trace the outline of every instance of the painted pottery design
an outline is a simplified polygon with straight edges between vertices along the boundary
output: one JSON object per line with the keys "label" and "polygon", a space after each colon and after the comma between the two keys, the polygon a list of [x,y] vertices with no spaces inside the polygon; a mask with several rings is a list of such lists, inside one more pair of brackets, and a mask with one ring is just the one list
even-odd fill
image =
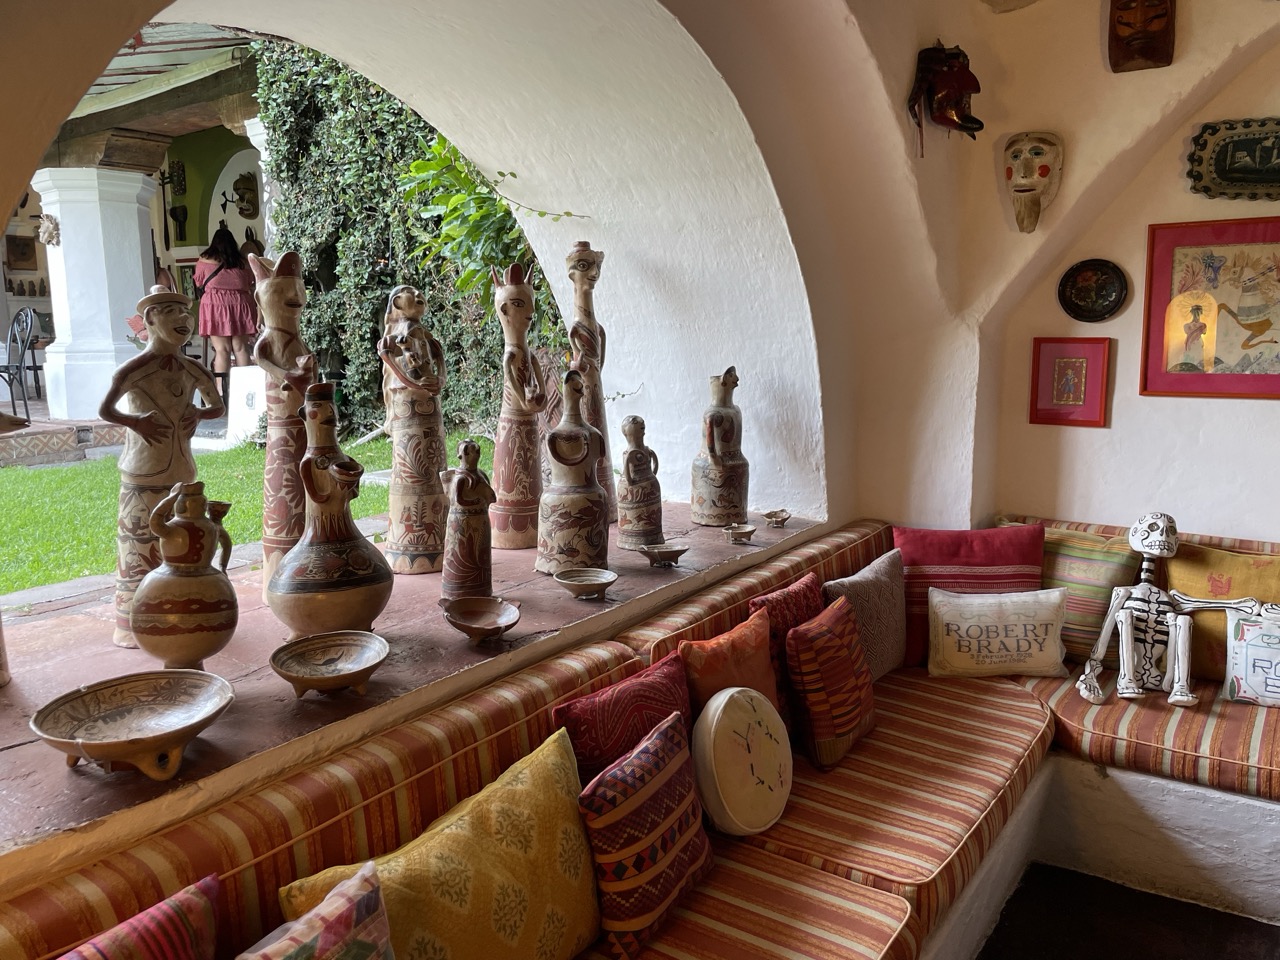
{"label": "painted pottery design", "polygon": [[297,543],[303,532],[306,500],[299,474],[299,464],[307,445],[307,434],[299,413],[307,387],[316,381],[315,358],[298,333],[299,318],[307,299],[300,257],[289,251],[276,262],[249,253],[248,260],[256,278],[255,296],[264,325],[264,333],[254,348],[254,361],[266,372],[267,442],[264,470],[263,555],[263,593],[266,600],[270,581],[283,556]]}
{"label": "painted pottery design", "polygon": [[721,526],[744,523],[747,518],[746,508],[748,491],[749,465],[741,450],[742,421],[740,409],[733,403],[733,393],[739,382],[735,367],[730,366],[723,375],[710,377],[712,403],[703,414],[702,447],[692,465],[691,519],[700,525]]}
{"label": "painted pottery design", "polygon": [[604,253],[593,250],[586,241],[578,241],[566,259],[570,278],[574,286],[574,308],[572,320],[566,322],[573,353],[570,368],[582,374],[584,387],[583,414],[586,422],[600,432],[603,442],[603,451],[596,469],[598,482],[606,496],[608,522],[613,523],[618,519],[612,462],[609,449],[608,430],[602,384],[602,372],[606,357],[606,331],[597,321],[594,313],[593,296],[594,287],[600,276]]}
{"label": "painted pottery design", "polygon": [[623,420],[622,431],[629,445],[623,456],[622,472],[618,484],[618,548],[634,550],[644,546],[664,543],[661,491],[656,474],[659,465],[656,453],[645,445],[645,422],[639,416],[628,416]]}
{"label": "painted pottery design", "polygon": [[297,544],[281,560],[267,587],[267,601],[275,615],[293,630],[292,639],[311,634],[343,630],[368,630],[387,604],[392,588],[392,573],[382,553],[362,535],[351,517],[350,501],[358,496],[363,467],[343,453],[337,443],[337,419],[332,382],[309,385],[304,410],[308,444],[299,472],[306,499],[305,528]]}
{"label": "painted pottery design", "polygon": [[[130,613],[138,584],[162,559],[150,524],[151,512],[175,483],[195,481],[196,468],[191,451],[191,439],[200,420],[219,417],[225,411],[212,374],[200,363],[182,355],[182,350],[196,326],[190,314],[191,299],[157,285],[136,304],[149,335],[143,351],[117,368],[98,412],[101,419],[127,428],[125,447],[119,459],[121,485],[118,506],[117,563],[114,643],[126,647],[138,646],[130,627]],[[196,407],[193,401],[198,391],[206,406]]]}
{"label": "painted pottery design", "polygon": [[[232,544],[221,522],[231,504],[206,501],[203,482],[175,484],[168,496],[157,505],[150,518],[150,529],[159,542],[163,562],[144,577],[135,595],[131,613],[131,627],[140,647],[170,669],[184,668],[203,669],[205,658],[218,652],[232,639],[238,620],[237,596],[225,572]],[[220,569],[213,564],[221,548]]]}
{"label": "painted pottery design", "polygon": [[495,493],[486,475],[478,466],[480,447],[469,438],[458,443],[459,468],[442,472],[441,479],[447,488],[450,503],[445,540],[441,599],[446,600],[467,597],[488,597],[492,595],[492,569],[490,515],[491,506],[495,501]]}
{"label": "painted pottery design", "polygon": [[369,677],[382,665],[389,653],[389,646],[381,636],[365,631],[339,631],[301,638],[276,649],[270,659],[271,668],[292,686],[296,697],[300,698],[309,690],[332,691],[350,688],[359,695],[366,694]]}
{"label": "painted pottery design", "polygon": [[542,366],[528,347],[527,336],[534,318],[535,293],[521,265],[512,263],[501,278],[495,270],[491,270],[495,291],[495,312],[503,329],[504,341],[502,402],[495,439],[493,484],[496,500],[489,512],[494,547],[501,549],[523,549],[536,547],[538,506],[543,484],[540,465],[538,415],[548,405]]}
{"label": "painted pottery design", "polygon": [[565,374],[563,390],[564,410],[561,422],[547,437],[546,446],[552,469],[551,482],[544,487],[540,503],[536,570],[549,574],[580,567],[608,568],[608,528],[607,499],[598,482],[596,468],[605,448],[600,431],[583,420],[584,377],[577,370],[571,370]]}
{"label": "painted pottery design", "polygon": [[416,574],[441,571],[445,526],[448,503],[439,478],[446,464],[442,411],[438,397],[445,384],[445,359],[442,347],[421,322],[427,304],[419,290],[404,284],[390,292],[386,317],[386,333],[377,348],[384,365],[383,391],[393,452],[389,497],[389,523],[386,556],[393,573]]}
{"label": "painted pottery design", "polygon": [[546,405],[538,416],[538,447],[542,488],[551,483],[551,461],[548,455],[545,441],[547,436],[559,425],[563,412],[563,400],[560,387],[566,371],[561,361],[561,357],[546,347],[538,347],[534,353],[543,371],[546,390]]}

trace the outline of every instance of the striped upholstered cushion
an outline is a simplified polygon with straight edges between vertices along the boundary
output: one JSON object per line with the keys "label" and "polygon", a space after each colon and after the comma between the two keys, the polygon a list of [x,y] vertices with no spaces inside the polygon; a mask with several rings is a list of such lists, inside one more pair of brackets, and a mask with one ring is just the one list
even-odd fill
{"label": "striped upholstered cushion", "polygon": [[[1180,529],[1178,534],[1180,542],[1192,543],[1242,553],[1273,556],[1280,555],[1280,542],[1221,537],[1184,532]],[[1029,524],[1042,524],[1048,527],[1094,534],[1109,538],[1128,536],[1129,527],[1112,525],[1047,519],[1029,515],[1005,514],[997,518],[997,522]]]}
{"label": "striped upholstered cushion", "polygon": [[646,662],[655,662],[678,648],[681,640],[706,640],[717,636],[747,619],[749,600],[794,583],[812,570],[821,582],[852,574],[892,548],[892,528],[880,520],[860,520],[833,533],[791,549],[785,554],[728,579],[628,629],[614,639],[634,649]]}
{"label": "striped upholstered cushion", "polygon": [[1073,687],[1080,671],[1067,678],[1019,678],[1021,682],[1047,704],[1055,715],[1057,744],[1095,762],[1280,801],[1280,709],[1271,709],[1217,699],[1221,684],[1210,681],[1193,680],[1192,691],[1199,695],[1199,703],[1191,707],[1170,706],[1164,694],[1154,691],[1137,700],[1123,700],[1114,696],[1116,674],[1105,671],[1100,680],[1107,701],[1098,707],[1084,700]]}
{"label": "striped upholstered cushion", "polygon": [[1014,683],[1001,679],[932,679],[920,668],[891,673],[874,686],[878,723],[831,772],[819,773],[803,761],[796,761],[791,800],[781,819],[767,831],[743,841],[869,886],[900,895],[913,905],[926,933],[963,888],[1007,820],[1046,753],[1052,738],[1052,718],[1044,704]]}
{"label": "striped upholstered cushion", "polygon": [[38,887],[0,901],[0,958],[52,958],[209,873],[219,873],[229,905],[224,934],[230,943],[247,947],[282,922],[277,889],[329,866],[373,858],[403,845],[463,798],[475,793],[552,734],[551,707],[560,701],[598,689],[637,671],[642,665],[626,646],[605,641],[562,654],[468,695],[125,850]]}

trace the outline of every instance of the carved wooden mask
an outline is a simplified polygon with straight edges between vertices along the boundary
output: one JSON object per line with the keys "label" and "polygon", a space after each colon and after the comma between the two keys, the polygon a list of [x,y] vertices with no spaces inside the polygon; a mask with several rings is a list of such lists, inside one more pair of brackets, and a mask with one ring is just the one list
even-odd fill
{"label": "carved wooden mask", "polygon": [[1110,13],[1108,21],[1108,52],[1111,69],[1114,73],[1169,66],[1173,59],[1175,32],[1175,12],[1176,0],[1110,0]]}
{"label": "carved wooden mask", "polygon": [[920,130],[920,152],[923,157],[923,116],[926,111],[933,122],[946,128],[956,130],[974,139],[977,132],[984,128],[983,122],[971,114],[971,95],[981,91],[980,82],[970,69],[968,56],[959,46],[945,47],[940,39],[933,46],[922,49],[918,54],[915,81],[908,100],[908,111]]}

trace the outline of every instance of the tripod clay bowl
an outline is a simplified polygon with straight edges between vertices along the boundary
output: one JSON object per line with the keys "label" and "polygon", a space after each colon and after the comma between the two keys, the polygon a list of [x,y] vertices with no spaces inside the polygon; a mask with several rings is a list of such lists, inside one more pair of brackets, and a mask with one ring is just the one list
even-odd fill
{"label": "tripod clay bowl", "polygon": [[440,601],[446,621],[473,641],[477,642],[496,639],[516,625],[520,618],[518,603],[492,597],[465,597]]}
{"label": "tripod clay bowl", "polygon": [[357,694],[363,695],[372,674],[382,665],[389,653],[388,643],[381,637],[368,631],[342,630],[308,636],[285,644],[274,651],[270,659],[271,668],[293,687],[296,697],[300,698],[309,690],[329,692],[350,688]]}
{"label": "tripod clay bowl", "polygon": [[576,568],[561,571],[554,575],[554,580],[576,598],[581,600],[592,599],[604,600],[607,588],[617,580],[617,574],[612,571],[595,568]]}
{"label": "tripod clay bowl", "polygon": [[647,557],[652,567],[671,567],[678,564],[680,558],[689,548],[689,544],[673,541],[667,541],[662,543],[642,546],[636,548],[638,552]]}

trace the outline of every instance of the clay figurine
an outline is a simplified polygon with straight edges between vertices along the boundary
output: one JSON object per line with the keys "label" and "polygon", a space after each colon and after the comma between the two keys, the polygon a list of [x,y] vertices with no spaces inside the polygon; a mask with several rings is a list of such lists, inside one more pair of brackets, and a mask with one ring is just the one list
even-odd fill
{"label": "clay figurine", "polygon": [[957,130],[973,139],[984,127],[983,122],[971,114],[971,96],[981,90],[980,83],[969,67],[969,57],[959,46],[945,47],[940,39],[932,46],[918,52],[915,80],[908,99],[908,110],[919,131],[919,144],[920,156],[924,155],[923,119],[926,111],[933,122],[950,130]]}
{"label": "clay figurine", "polygon": [[577,369],[565,373],[562,392],[564,408],[561,423],[545,438],[552,471],[551,482],[544,487],[540,502],[536,570],[549,574],[582,567],[608,568],[608,532],[607,501],[597,479],[597,466],[604,450],[603,437],[597,429],[585,421],[582,411],[585,388],[583,375]]}
{"label": "clay figurine", "polygon": [[[163,661],[167,669],[187,668],[204,669],[204,659],[220,651],[230,641],[238,623],[238,603],[236,593],[225,573],[232,543],[221,522],[231,504],[206,501],[203,482],[177,483],[151,513],[150,528],[159,541],[163,562],[146,576],[136,590],[131,613],[131,627],[141,649]],[[220,549],[219,567],[213,564]]]}
{"label": "clay figurine", "polygon": [[[136,304],[148,334],[143,351],[117,368],[98,412],[101,420],[127,427],[125,446],[118,463],[121,474],[118,516],[115,644],[126,647],[137,647],[130,625],[130,613],[134,594],[143,577],[162,562],[158,542],[150,526],[151,512],[176,483],[190,483],[197,477],[190,442],[199,421],[221,417],[225,410],[212,373],[197,361],[181,354],[196,325],[190,312],[191,298],[157,285]],[[205,405],[199,408],[192,403],[197,392]]]}
{"label": "clay figurine", "polygon": [[1005,143],[1004,152],[1005,179],[1019,230],[1024,233],[1034,232],[1042,211],[1056,198],[1061,181],[1063,158],[1062,139],[1056,134],[1044,132],[1030,132],[1012,135]]}
{"label": "clay figurine", "polygon": [[256,281],[254,294],[265,330],[254,349],[254,360],[266,373],[267,441],[264,470],[263,535],[263,594],[266,599],[268,585],[283,555],[298,541],[304,526],[305,500],[297,469],[306,446],[306,432],[300,415],[305,389],[317,379],[315,357],[299,336],[298,323],[307,297],[301,274],[303,265],[297,253],[287,252],[276,262],[251,254],[247,256]]}
{"label": "clay figurine", "polygon": [[1110,0],[1108,23],[1108,58],[1112,72],[1125,72],[1170,66],[1174,55],[1176,0]]}
{"label": "clay figurine", "polygon": [[749,465],[741,450],[742,424],[741,410],[733,403],[733,393],[739,382],[735,366],[730,366],[723,374],[710,377],[712,403],[703,414],[702,447],[692,465],[691,520],[706,527],[745,523],[747,516]]}
{"label": "clay figurine", "polygon": [[445,384],[445,361],[443,348],[421,322],[427,303],[419,290],[406,284],[391,290],[386,313],[386,335],[379,341],[378,352],[384,364],[384,392],[393,456],[389,495],[389,522],[386,557],[394,573],[419,574],[441,571],[448,501],[440,482],[440,473],[446,466],[444,429],[439,395]]}
{"label": "clay figurine", "polygon": [[493,546],[500,549],[522,549],[536,547],[538,506],[542,488],[539,446],[538,415],[547,405],[547,394],[541,365],[528,345],[527,336],[534,318],[534,291],[522,266],[517,263],[509,266],[500,278],[495,268],[491,270],[495,294],[495,312],[502,327],[505,344],[503,358],[503,394],[495,438],[493,480],[496,502],[489,508]]}
{"label": "clay figurine", "polygon": [[289,640],[312,634],[346,629],[368,631],[385,606],[392,591],[392,573],[382,553],[360,533],[351,515],[350,502],[358,496],[363,467],[343,453],[337,442],[338,423],[332,381],[307,387],[304,416],[308,444],[298,472],[306,499],[305,528],[296,545],[284,555],[267,586],[267,601],[275,615],[293,630]]}
{"label": "clay figurine", "polygon": [[448,490],[450,505],[445,542],[443,573],[440,595],[444,601],[464,597],[492,597],[492,572],[491,539],[489,512],[495,500],[495,493],[486,474],[479,468],[480,446],[471,439],[459,441],[457,452],[460,467],[441,472],[440,478]]}
{"label": "clay figurine", "polygon": [[566,324],[573,351],[570,368],[582,374],[584,389],[583,414],[586,422],[600,432],[603,442],[603,452],[597,468],[597,479],[606,496],[608,523],[616,522],[618,516],[602,383],[602,372],[606,358],[606,331],[595,319],[593,300],[594,287],[600,276],[604,253],[593,250],[586,241],[578,241],[566,259],[570,278],[574,287],[574,308],[572,320]]}
{"label": "clay figurine", "polygon": [[624,418],[621,428],[628,445],[622,459],[622,472],[618,484],[619,528],[617,546],[622,549],[633,550],[665,542],[662,524],[662,503],[660,486],[656,474],[659,466],[657,454],[645,445],[645,421],[641,418],[633,415]]}

